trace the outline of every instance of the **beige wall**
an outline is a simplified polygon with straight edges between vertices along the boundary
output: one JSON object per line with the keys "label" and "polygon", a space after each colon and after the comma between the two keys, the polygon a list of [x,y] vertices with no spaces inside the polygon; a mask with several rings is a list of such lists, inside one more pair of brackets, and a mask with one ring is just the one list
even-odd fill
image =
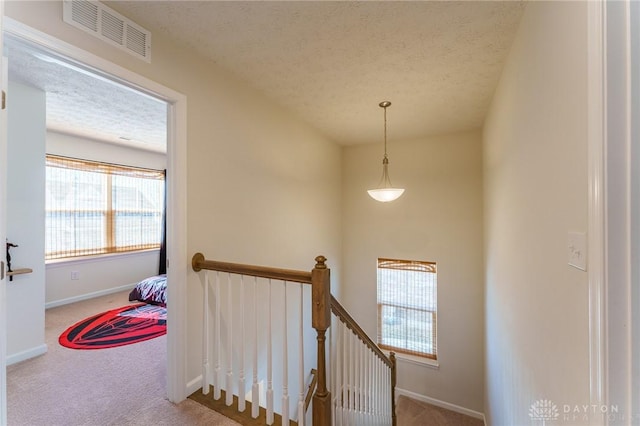
{"label": "beige wall", "polygon": [[342,295],[345,306],[371,337],[377,334],[376,282],[376,258],[381,257],[436,261],[438,266],[438,369],[399,360],[398,387],[422,395],[482,413],[483,397],[483,285],[482,226],[482,143],[479,131],[404,142],[394,141],[389,142],[390,175],[394,185],[406,188],[404,195],[393,203],[379,203],[369,197],[365,191],[377,185],[380,175],[383,150],[380,144],[344,148],[343,171],[343,247],[344,257]]}
{"label": "beige wall", "polygon": [[[532,404],[541,399],[551,400],[562,411],[564,405],[589,404],[588,290],[587,273],[568,266],[567,235],[569,231],[585,232],[587,225],[587,193],[586,2],[538,2],[527,6],[484,128],[486,301],[486,398],[485,413],[491,425],[530,424],[529,410]],[[585,424],[581,417],[576,423]]]}
{"label": "beige wall", "polygon": [[[102,57],[186,95],[188,106],[187,130],[188,226],[186,249],[189,259],[194,252],[201,251],[211,258],[309,270],[313,267],[316,254],[328,256],[336,287],[340,268],[340,199],[341,189],[340,148],[294,118],[254,90],[211,63],[200,59],[189,52],[176,46],[160,32],[153,32],[152,63],[148,64],[114,48],[62,22],[62,2],[20,2],[8,1],[5,12],[10,17]],[[200,323],[201,313],[201,285],[195,274],[191,272],[187,283],[189,321],[196,325],[189,328],[187,380],[192,380],[201,373]]]}

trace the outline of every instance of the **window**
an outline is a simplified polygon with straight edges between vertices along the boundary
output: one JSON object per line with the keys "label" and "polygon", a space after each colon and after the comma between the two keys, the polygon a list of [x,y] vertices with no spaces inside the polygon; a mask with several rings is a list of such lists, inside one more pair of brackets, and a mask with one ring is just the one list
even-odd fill
{"label": "window", "polygon": [[436,264],[432,262],[388,259],[378,259],[377,272],[378,335],[378,343],[380,347],[397,352],[424,357],[437,360],[437,283]]}
{"label": "window", "polygon": [[46,260],[159,248],[161,240],[161,232],[164,197],[164,173],[160,171],[114,165],[90,161],[47,155],[46,160]]}

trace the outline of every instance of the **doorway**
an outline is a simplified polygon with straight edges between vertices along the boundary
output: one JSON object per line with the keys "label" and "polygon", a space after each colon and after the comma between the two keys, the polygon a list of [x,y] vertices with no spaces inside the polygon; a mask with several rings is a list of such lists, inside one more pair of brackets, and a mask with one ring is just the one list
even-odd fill
{"label": "doorway", "polygon": [[[70,61],[76,66],[101,78],[117,83],[167,104],[166,126],[167,132],[167,234],[169,267],[167,271],[168,279],[168,298],[172,302],[167,314],[167,398],[173,402],[179,402],[186,398],[185,350],[186,346],[186,295],[182,283],[186,282],[187,267],[186,238],[186,97],[181,94],[101,58],[10,19],[5,18],[4,28],[5,34]],[[6,329],[2,329],[0,333],[6,337]],[[4,358],[0,366],[5,369]],[[1,407],[4,413],[7,407]],[[6,307],[0,306],[3,311]]]}

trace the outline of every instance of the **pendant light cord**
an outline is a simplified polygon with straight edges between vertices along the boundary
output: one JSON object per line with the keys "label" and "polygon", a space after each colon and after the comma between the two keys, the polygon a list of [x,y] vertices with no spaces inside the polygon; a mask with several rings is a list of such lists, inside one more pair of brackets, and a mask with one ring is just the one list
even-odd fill
{"label": "pendant light cord", "polygon": [[384,157],[387,158],[387,106],[385,106],[383,107],[384,111]]}

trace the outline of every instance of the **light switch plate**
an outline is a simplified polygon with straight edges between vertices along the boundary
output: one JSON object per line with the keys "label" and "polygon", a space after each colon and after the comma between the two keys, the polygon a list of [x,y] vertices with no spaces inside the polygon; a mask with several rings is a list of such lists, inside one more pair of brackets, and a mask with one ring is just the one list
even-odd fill
{"label": "light switch plate", "polygon": [[587,249],[587,242],[586,233],[574,232],[568,232],[568,264],[580,270],[586,271]]}

